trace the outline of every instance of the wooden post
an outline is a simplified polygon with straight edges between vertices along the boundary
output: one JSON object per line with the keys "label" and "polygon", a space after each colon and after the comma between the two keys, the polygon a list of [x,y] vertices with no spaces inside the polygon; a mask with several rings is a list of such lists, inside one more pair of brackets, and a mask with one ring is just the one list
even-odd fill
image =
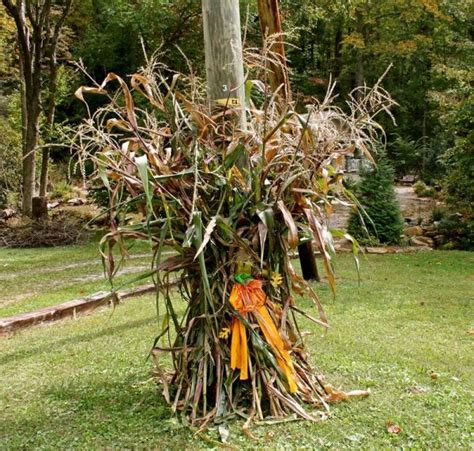
{"label": "wooden post", "polygon": [[206,67],[208,92],[212,107],[218,104],[234,108],[238,111],[239,121],[241,128],[245,128],[245,84],[243,64],[241,32],[240,21],[239,0],[202,0]]}
{"label": "wooden post", "polygon": [[270,50],[276,54],[280,60],[280,64],[271,64],[270,81],[273,91],[280,89],[281,96],[287,101],[291,101],[291,92],[288,77],[286,62],[284,43],[284,39],[282,35],[282,28],[278,0],[257,0],[258,11],[262,36],[264,39],[275,34],[279,35],[271,46]]}
{"label": "wooden post", "polygon": [[48,218],[47,198],[43,196],[38,196],[40,197],[33,197],[32,200],[32,219],[35,220],[44,220]]}
{"label": "wooden post", "polygon": [[298,250],[300,262],[302,273],[304,280],[314,280],[319,282],[320,279],[316,263],[316,259],[314,255],[314,249],[313,251],[312,240],[305,242],[298,245]]}

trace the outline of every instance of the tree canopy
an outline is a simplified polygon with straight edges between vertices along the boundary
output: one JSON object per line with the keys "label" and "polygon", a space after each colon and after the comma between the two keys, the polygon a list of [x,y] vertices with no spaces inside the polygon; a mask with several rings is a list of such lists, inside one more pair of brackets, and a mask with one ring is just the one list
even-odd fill
{"label": "tree canopy", "polygon": [[[358,85],[372,85],[388,67],[393,66],[382,83],[399,105],[394,111],[396,126],[387,118],[381,118],[387,134],[387,155],[399,177],[411,173],[433,185],[437,185],[448,193],[448,200],[454,204],[462,197],[459,192],[472,192],[472,186],[460,188],[459,178],[472,164],[473,55],[474,3],[461,0],[317,0],[281,0],[282,21],[288,44],[287,53],[296,100],[305,96],[323,96],[331,79],[337,82],[338,102],[343,106],[351,90]],[[56,124],[76,125],[84,113],[83,106],[72,98],[74,90],[86,80],[70,63],[81,60],[92,77],[101,80],[109,71],[125,77],[145,63],[146,56],[158,51],[162,62],[177,70],[186,71],[189,63],[198,75],[204,75],[204,51],[200,2],[188,0],[75,0],[67,18],[56,61],[61,67],[58,83],[65,88],[57,97]],[[18,114],[2,107],[19,90],[19,70],[15,23],[4,7],[0,9],[0,75],[0,111],[3,116]],[[246,47],[259,46],[261,39],[256,0],[240,1]],[[41,87],[46,95],[49,83],[45,79]],[[59,9],[64,6],[64,1],[52,2]],[[53,158],[63,158],[61,153],[53,153]]]}

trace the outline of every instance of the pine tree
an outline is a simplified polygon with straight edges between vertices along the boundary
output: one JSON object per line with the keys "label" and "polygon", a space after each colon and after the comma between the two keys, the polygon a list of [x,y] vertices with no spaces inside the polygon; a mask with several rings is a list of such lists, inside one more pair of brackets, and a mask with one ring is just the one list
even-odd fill
{"label": "pine tree", "polygon": [[373,244],[378,242],[389,244],[399,244],[403,226],[399,205],[394,190],[394,171],[386,157],[385,153],[381,152],[378,157],[376,166],[361,171],[362,178],[356,187],[355,193],[363,209],[351,213],[348,224],[348,233],[363,242]]}

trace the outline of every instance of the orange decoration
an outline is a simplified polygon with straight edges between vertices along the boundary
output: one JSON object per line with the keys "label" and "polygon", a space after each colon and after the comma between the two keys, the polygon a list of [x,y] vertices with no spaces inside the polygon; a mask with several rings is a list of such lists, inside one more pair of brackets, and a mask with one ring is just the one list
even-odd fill
{"label": "orange decoration", "polygon": [[[255,317],[267,341],[274,353],[278,364],[287,378],[290,391],[292,393],[296,392],[298,388],[295,378],[295,372],[291,358],[279,333],[276,326],[265,305],[267,298],[266,294],[262,289],[262,281],[253,279],[244,284],[236,283],[233,288],[230,297],[230,303],[243,317],[247,317],[247,313],[252,313]],[[246,329],[243,323],[237,318],[233,318],[232,325],[231,358],[231,369],[240,369],[240,380],[248,380],[248,350]]]}

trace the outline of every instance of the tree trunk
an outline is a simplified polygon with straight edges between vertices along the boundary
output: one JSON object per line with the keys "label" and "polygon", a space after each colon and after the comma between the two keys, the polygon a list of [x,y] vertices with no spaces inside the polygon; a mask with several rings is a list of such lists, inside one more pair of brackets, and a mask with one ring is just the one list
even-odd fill
{"label": "tree trunk", "polygon": [[22,133],[22,154],[24,155],[26,154],[25,147],[26,139],[27,121],[26,92],[24,72],[23,62],[22,58],[19,58],[19,64],[20,74],[23,74],[20,78],[20,87],[21,109]]}
{"label": "tree trunk", "polygon": [[311,240],[306,242],[302,243],[298,246],[298,250],[302,272],[304,280],[315,280],[320,282],[319,274],[317,268],[317,267]]}
{"label": "tree trunk", "polygon": [[[356,59],[355,84],[355,88],[360,87],[364,85],[365,81],[364,56],[362,48],[356,48]],[[358,9],[356,12],[356,27],[357,31],[363,38],[365,43],[365,30],[363,17],[362,12]],[[360,100],[364,94],[359,89],[356,93],[356,100]]]}
{"label": "tree trunk", "polygon": [[[62,5],[62,12],[58,15],[54,13],[53,3],[49,0],[42,2],[32,2],[32,0],[1,0],[9,15],[15,20],[20,58],[21,89],[22,99],[23,161],[22,211],[25,216],[32,216],[32,200],[35,195],[36,187],[36,163],[35,159],[39,138],[39,123],[41,108],[42,73],[45,62],[45,56],[49,56],[50,74],[51,72],[49,110],[46,114],[50,132],[54,118],[54,105],[56,86],[56,54],[60,33],[71,7],[73,0],[66,0]],[[47,170],[49,153],[47,149],[43,154],[43,162],[41,178],[41,193],[46,195],[47,181],[48,175]],[[53,17],[58,19],[52,22]]]}
{"label": "tree trunk", "polygon": [[36,193],[36,151],[39,135],[39,109],[31,99],[27,98],[26,101],[27,112],[26,135],[26,140],[24,148],[23,163],[23,182],[22,205],[22,210],[24,215],[31,217],[32,213],[32,200]]}
{"label": "tree trunk", "polygon": [[[49,89],[46,110],[46,122],[47,136],[48,144],[51,139],[54,126],[55,109],[56,103],[57,79],[57,67],[56,52],[54,49],[53,52],[49,57],[50,58],[49,65]],[[40,197],[46,197],[47,195],[49,160],[49,156],[50,154],[49,147],[44,147],[42,151],[42,158],[40,180]]]}
{"label": "tree trunk", "polygon": [[[343,20],[341,17],[338,22],[335,34],[334,48],[333,71],[334,80],[338,81],[342,70],[342,59],[341,52],[342,54],[343,34]],[[338,90],[340,89],[337,84],[336,89]]]}
{"label": "tree trunk", "polygon": [[48,215],[47,203],[47,199],[48,198],[39,196],[37,197],[33,197],[32,202],[32,212],[31,216],[33,220],[39,220],[39,221],[47,219]]}
{"label": "tree trunk", "polygon": [[49,148],[46,147],[42,149],[41,171],[40,176],[40,189],[39,194],[42,198],[47,196],[47,191],[49,167]]}
{"label": "tree trunk", "polygon": [[[364,62],[362,53],[360,49],[357,49],[356,63],[355,82],[355,88],[364,86],[365,77],[364,72]],[[361,99],[363,94],[362,91],[358,90],[357,92],[356,90],[356,100],[360,100]]]}

